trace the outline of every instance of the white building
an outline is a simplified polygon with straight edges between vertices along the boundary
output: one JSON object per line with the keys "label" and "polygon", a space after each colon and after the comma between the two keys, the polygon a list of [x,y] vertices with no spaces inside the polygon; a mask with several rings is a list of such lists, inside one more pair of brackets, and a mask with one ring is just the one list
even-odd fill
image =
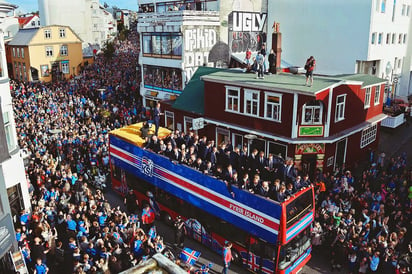
{"label": "white building", "polygon": [[20,16],[18,17],[19,23],[19,25],[21,29],[36,28],[40,27],[41,25],[40,19],[38,15],[36,14],[25,14],[27,15]]}
{"label": "white building", "polygon": [[16,250],[17,244],[15,237],[13,225],[12,216],[17,216],[21,209],[30,209],[30,202],[24,166],[17,140],[9,82],[3,34],[3,24],[4,19],[9,12],[14,10],[17,6],[9,4],[2,0],[0,0],[0,226],[1,230],[0,259],[0,273],[9,273],[13,269],[9,262],[8,252]]}
{"label": "white building", "polygon": [[42,26],[53,25],[66,25],[71,27],[80,37],[83,41],[83,47],[86,47],[90,44],[97,44],[101,46],[109,39],[113,38],[117,30],[116,23],[112,15],[106,11],[104,7],[100,5],[99,0],[74,0],[66,1],[44,0],[38,0],[39,12]]}
{"label": "white building", "polygon": [[142,68],[141,73],[142,78],[140,92],[143,97],[145,106],[154,106],[156,101],[177,98],[199,66],[220,67],[228,67],[231,59],[230,53],[245,55],[247,47],[258,50],[263,42],[264,33],[267,15],[265,1],[259,0],[239,0],[229,1],[207,0],[198,1],[138,0],[139,8],[137,30],[140,35],[141,47],[139,62]]}
{"label": "white building", "polygon": [[407,54],[407,44],[411,38],[409,33],[411,18],[411,0],[338,0],[331,1],[307,0],[269,0],[268,5],[268,29],[272,26],[274,22],[280,23],[280,29],[283,34],[282,43],[282,58],[295,65],[302,67],[309,56],[313,55],[317,61],[315,73],[329,75],[349,73],[367,73],[386,79],[393,84],[393,94],[399,96],[405,96],[409,94],[410,87],[411,61],[410,63],[412,47]]}

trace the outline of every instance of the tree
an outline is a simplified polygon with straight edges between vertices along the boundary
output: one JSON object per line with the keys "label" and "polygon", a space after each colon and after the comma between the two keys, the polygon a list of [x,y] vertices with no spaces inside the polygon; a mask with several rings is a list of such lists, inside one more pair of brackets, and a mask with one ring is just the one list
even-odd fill
{"label": "tree", "polygon": [[115,48],[113,42],[106,41],[102,50],[105,58],[107,59],[111,59],[114,55],[115,51]]}

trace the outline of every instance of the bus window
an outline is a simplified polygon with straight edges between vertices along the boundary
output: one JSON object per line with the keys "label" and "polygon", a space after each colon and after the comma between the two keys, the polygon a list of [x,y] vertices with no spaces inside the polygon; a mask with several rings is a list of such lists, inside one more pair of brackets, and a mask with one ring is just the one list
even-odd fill
{"label": "bus window", "polygon": [[222,220],[220,220],[219,224],[217,227],[216,232],[225,238],[231,240],[229,241],[235,242],[240,245],[245,246],[245,242],[248,236],[248,234],[242,230],[238,228],[233,225]]}
{"label": "bus window", "polygon": [[313,209],[313,199],[312,192],[309,188],[309,190],[303,193],[299,196],[291,201],[290,202],[290,203],[286,205],[287,219],[286,227],[288,228],[297,222],[302,217]]}
{"label": "bus window", "polygon": [[279,262],[278,268],[281,270],[285,269],[292,264],[296,260],[311,246],[310,235],[310,227],[308,227],[299,234],[291,241],[285,245],[280,247]]}
{"label": "bus window", "polygon": [[162,190],[158,188],[156,188],[156,193],[157,193],[156,197],[156,201],[162,204],[166,207],[171,209],[177,212],[180,212],[181,204],[181,200],[172,195],[168,194],[167,192]]}
{"label": "bus window", "polygon": [[260,239],[256,239],[252,237],[250,239],[250,251],[260,257],[265,258],[263,259],[274,260],[276,257],[275,246],[264,241]]}

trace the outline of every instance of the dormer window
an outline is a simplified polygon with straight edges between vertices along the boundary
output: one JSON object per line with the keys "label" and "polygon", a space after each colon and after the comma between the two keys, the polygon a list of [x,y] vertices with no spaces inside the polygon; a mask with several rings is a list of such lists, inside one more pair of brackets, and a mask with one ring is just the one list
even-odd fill
{"label": "dormer window", "polygon": [[44,34],[46,39],[50,39],[51,37],[51,30],[50,29],[46,29],[45,31],[44,29]]}
{"label": "dormer window", "polygon": [[321,102],[321,101],[314,100],[307,103],[303,106],[302,113],[302,124],[307,125],[322,124],[322,120],[323,106]]}

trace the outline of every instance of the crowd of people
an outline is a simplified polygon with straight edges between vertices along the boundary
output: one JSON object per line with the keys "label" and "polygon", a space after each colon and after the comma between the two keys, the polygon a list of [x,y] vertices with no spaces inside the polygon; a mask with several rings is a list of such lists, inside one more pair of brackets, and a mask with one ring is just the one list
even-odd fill
{"label": "crowd of people", "polygon": [[[26,83],[11,81],[11,88],[19,145],[31,155],[26,170],[32,205],[32,212],[22,212],[16,226],[16,237],[30,269],[36,269],[37,273],[50,269],[64,273],[117,273],[147,259],[152,253],[165,251],[165,245],[153,226],[154,214],[149,206],[144,206],[142,211],[131,193],[125,198],[126,212],[111,206],[101,190],[91,187],[95,182],[97,176],[107,176],[109,171],[108,134],[110,130],[134,123],[148,118],[139,98],[138,83],[135,76],[139,47],[137,32],[131,32],[125,41],[115,41],[116,54],[111,61],[97,55],[94,63],[84,67],[79,78],[48,83]],[[154,135],[145,143],[146,148],[226,182],[229,193],[233,185],[250,192],[282,202],[302,187],[315,185],[317,202],[315,224],[312,229],[312,242],[316,253],[321,246],[332,250],[332,270],[347,267],[351,273],[379,272],[384,273],[407,273],[411,271],[412,255],[411,237],[412,171],[407,166],[406,154],[387,160],[380,155],[359,178],[355,178],[349,170],[338,171],[333,174],[319,172],[311,181],[308,175],[299,173],[292,160],[271,154],[267,157],[256,149],[249,151],[247,145],[240,148],[229,143],[217,145],[213,141],[190,132],[174,131],[168,138],[160,140]]]}
{"label": "crowd of people", "polygon": [[177,130],[170,134],[166,139],[160,139],[155,135],[146,138],[145,148],[157,153],[161,154],[176,162],[187,165],[207,175],[212,176],[225,182],[230,193],[233,185],[243,190],[281,202],[285,201],[288,197],[295,193],[301,188],[310,186],[311,182],[308,175],[300,176],[291,158],[285,160],[279,155],[269,154],[267,158],[264,152],[255,148],[249,153],[247,144],[241,148],[235,147],[229,142],[216,146],[214,140],[208,140],[206,136],[201,137],[193,132],[184,133]]}
{"label": "crowd of people", "polygon": [[412,239],[411,235],[412,191],[412,168],[408,168],[406,154],[386,160],[384,152],[374,159],[372,156],[370,165],[363,172],[356,180],[349,170],[338,171],[333,174],[325,173],[318,173],[317,196],[316,221],[312,231],[312,242],[315,253],[325,249],[331,255],[331,271],[344,269],[352,273],[412,273]]}
{"label": "crowd of people", "polygon": [[80,76],[72,79],[46,83],[26,83],[11,81],[11,87],[19,146],[30,155],[26,168],[27,180],[31,197],[32,212],[23,211],[16,223],[16,238],[25,258],[28,268],[36,273],[45,273],[48,269],[55,273],[117,273],[147,259],[150,254],[162,251],[165,247],[153,224],[154,217],[150,209],[136,210],[125,212],[118,207],[112,207],[101,190],[92,186],[98,176],[107,176],[109,171],[108,131],[139,121],[144,115],[139,96],[136,69],[139,47],[136,31],[130,33],[126,41],[115,40],[116,55],[109,61],[103,55],[96,57],[94,63],[84,67]]}

